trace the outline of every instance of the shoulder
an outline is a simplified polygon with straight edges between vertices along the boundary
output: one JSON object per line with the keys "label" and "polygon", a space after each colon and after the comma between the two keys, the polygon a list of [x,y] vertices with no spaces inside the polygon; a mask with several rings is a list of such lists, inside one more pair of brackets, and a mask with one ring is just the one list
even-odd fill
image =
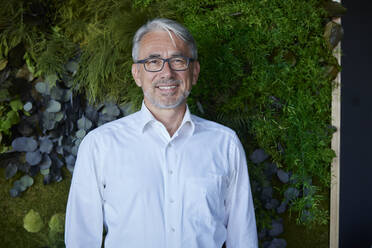
{"label": "shoulder", "polygon": [[191,115],[191,118],[195,125],[195,130],[198,132],[205,132],[215,136],[222,136],[229,139],[235,143],[239,141],[238,137],[235,131],[228,127],[216,122],[212,121],[193,115]]}
{"label": "shoulder", "polygon": [[139,112],[135,112],[135,113],[129,115],[110,122],[104,124],[92,130],[86,135],[84,139],[95,140],[99,139],[103,139],[107,137],[109,138],[113,136],[124,135],[122,134],[130,135],[131,133],[135,134],[139,129]]}

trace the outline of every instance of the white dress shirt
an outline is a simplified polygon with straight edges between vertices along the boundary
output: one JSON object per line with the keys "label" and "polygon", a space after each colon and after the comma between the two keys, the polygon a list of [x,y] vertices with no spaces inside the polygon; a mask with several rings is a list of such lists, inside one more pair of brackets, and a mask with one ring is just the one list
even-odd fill
{"label": "white dress shirt", "polygon": [[226,240],[226,248],[258,248],[255,216],[244,150],[235,132],[225,126],[191,115],[187,107],[182,124],[171,138],[165,127],[155,119],[143,103],[141,111],[106,124],[88,133],[80,145],[73,175],[67,206],[65,236],[65,240],[67,248],[90,248],[101,247],[103,226],[108,230],[104,243],[106,248],[220,248]]}

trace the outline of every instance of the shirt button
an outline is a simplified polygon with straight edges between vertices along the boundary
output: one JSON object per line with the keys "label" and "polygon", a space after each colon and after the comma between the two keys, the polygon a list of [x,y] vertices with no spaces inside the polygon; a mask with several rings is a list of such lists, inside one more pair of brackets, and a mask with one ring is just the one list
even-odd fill
{"label": "shirt button", "polygon": [[172,175],[173,174],[173,170],[169,170],[169,174]]}
{"label": "shirt button", "polygon": [[173,232],[175,232],[175,228],[172,227],[171,230]]}
{"label": "shirt button", "polygon": [[172,197],[170,200],[170,203],[174,203],[174,199]]}

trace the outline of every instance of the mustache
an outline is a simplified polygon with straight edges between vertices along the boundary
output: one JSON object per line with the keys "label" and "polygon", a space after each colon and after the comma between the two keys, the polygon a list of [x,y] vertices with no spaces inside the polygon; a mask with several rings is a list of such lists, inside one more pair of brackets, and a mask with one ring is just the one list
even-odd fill
{"label": "mustache", "polygon": [[163,86],[174,85],[179,85],[181,84],[181,80],[167,79],[162,79],[158,80],[152,83],[153,87],[158,87],[159,85]]}

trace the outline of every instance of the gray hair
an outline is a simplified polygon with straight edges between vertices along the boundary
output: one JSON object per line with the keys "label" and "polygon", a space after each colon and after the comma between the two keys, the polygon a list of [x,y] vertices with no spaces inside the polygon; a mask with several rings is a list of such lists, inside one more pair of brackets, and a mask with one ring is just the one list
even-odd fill
{"label": "gray hair", "polygon": [[143,36],[148,33],[152,31],[161,30],[168,32],[172,40],[171,32],[184,41],[188,46],[190,50],[193,59],[197,59],[197,50],[196,43],[190,32],[186,28],[180,24],[172,20],[163,18],[157,18],[149,21],[137,30],[133,39],[132,57],[134,61],[138,60],[140,42]]}

